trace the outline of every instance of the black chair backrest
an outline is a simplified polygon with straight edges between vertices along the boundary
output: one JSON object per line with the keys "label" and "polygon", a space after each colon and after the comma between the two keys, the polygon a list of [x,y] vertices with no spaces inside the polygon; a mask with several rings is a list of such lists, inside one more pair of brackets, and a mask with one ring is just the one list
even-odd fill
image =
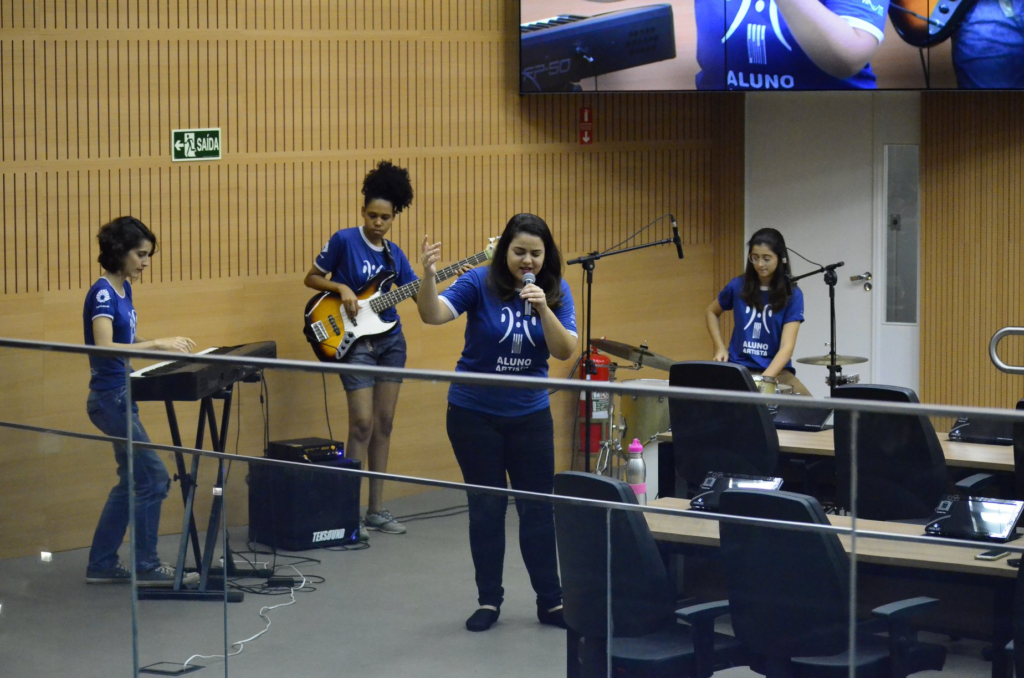
{"label": "black chair backrest", "polygon": [[[635,637],[649,634],[674,621],[675,596],[657,547],[644,517],[640,512],[613,510],[611,514],[611,585],[609,589],[607,509],[556,503],[554,507],[557,543],[563,589],[564,617],[569,627],[584,637],[607,638],[607,593],[611,592],[613,632],[616,637]],[[629,504],[637,504],[635,493],[625,482],[593,474],[569,471],[557,474],[554,479],[554,493],[561,496],[601,500]]]}
{"label": "black chair backrest", "polygon": [[[947,481],[944,454],[932,424],[926,416],[860,412],[857,432],[858,454],[858,515],[866,519],[895,520],[926,518],[931,515],[945,492]],[[836,409],[834,434],[837,475],[837,504],[848,509],[851,503],[851,412]],[[837,387],[835,397],[879,402],[918,403],[918,397],[912,389],[894,386],[857,384]]]}
{"label": "black chair backrest", "polygon": [[[692,488],[698,486],[710,471],[767,476],[774,475],[778,464],[779,446],[778,435],[766,405],[737,404],[712,401],[706,402],[673,398],[669,400],[669,413],[672,430],[676,472]],[[707,361],[689,361],[673,364],[670,370],[670,386],[676,386],[746,392],[759,392],[746,367],[730,363]]]}
{"label": "black chair backrest", "polygon": [[[1013,664],[1016,676],[1024,676],[1024,558],[1020,558],[1018,565],[1015,587],[1012,618],[1012,638],[1014,647]],[[994,648],[999,652],[1003,648]]]}
{"label": "black chair backrest", "polygon": [[[750,650],[765,658],[784,659],[796,656],[826,656],[840,653],[848,646],[849,560],[835,533],[815,532],[722,522],[720,526],[721,559],[726,579],[734,635]],[[721,496],[720,511],[725,514],[828,525],[828,520],[817,500],[809,496],[787,492],[728,490]]]}
{"label": "black chair backrest", "polygon": [[[1015,483],[1015,493],[1017,499],[1024,499],[1024,424],[1015,424],[1013,426],[1014,473]],[[1016,406],[1016,410],[1024,410],[1024,399],[1020,399]]]}

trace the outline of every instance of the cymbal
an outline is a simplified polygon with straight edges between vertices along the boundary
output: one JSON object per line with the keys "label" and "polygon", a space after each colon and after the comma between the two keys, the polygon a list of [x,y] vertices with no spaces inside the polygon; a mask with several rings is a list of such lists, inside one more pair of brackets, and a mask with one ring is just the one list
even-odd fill
{"label": "cymbal", "polygon": [[[809,357],[797,359],[796,362],[809,365],[823,366],[827,366],[831,364],[831,355]],[[840,366],[864,363],[869,359],[862,357],[837,355],[835,365]]]}
{"label": "cymbal", "polygon": [[610,355],[636,363],[642,366],[660,370],[669,371],[671,367],[676,361],[654,353],[643,347],[636,347],[619,342],[603,339],[592,339],[591,344],[596,348]]}

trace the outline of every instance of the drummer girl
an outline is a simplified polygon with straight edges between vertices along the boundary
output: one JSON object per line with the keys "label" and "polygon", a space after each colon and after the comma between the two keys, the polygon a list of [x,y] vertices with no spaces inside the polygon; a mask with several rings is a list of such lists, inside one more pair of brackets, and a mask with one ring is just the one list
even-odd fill
{"label": "drummer girl", "polygon": [[[756,231],[748,243],[748,261],[743,275],[732,279],[706,310],[706,324],[715,346],[715,361],[738,363],[748,368],[752,374],[761,374],[793,387],[795,394],[812,395],[797,377],[791,361],[800,325],[804,319],[804,304],[802,291],[788,279],[791,274],[785,242],[781,233],[771,227]],[[734,327],[730,343],[727,348],[721,334],[720,316],[727,310],[733,310]]]}

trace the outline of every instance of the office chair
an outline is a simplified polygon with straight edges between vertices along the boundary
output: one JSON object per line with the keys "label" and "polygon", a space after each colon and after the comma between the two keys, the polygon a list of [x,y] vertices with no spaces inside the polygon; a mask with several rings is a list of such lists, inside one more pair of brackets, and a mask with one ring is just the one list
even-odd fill
{"label": "office chair", "polygon": [[992,658],[994,662],[1001,659],[1001,666],[993,665],[992,675],[1011,678],[1015,675],[1019,677],[1024,676],[1024,650],[1020,653],[1015,653],[1015,646],[1019,645],[1024,649],[1024,605],[1024,558],[1017,558],[1017,574],[1014,587],[1013,600],[1012,629],[1012,639],[1005,645],[1005,653],[1001,658],[996,655]]}
{"label": "office chair", "polygon": [[[857,431],[858,453],[858,515],[866,519],[902,521],[921,521],[929,518],[946,491],[948,481],[944,454],[931,421],[926,416],[860,412]],[[852,412],[836,409],[834,417],[837,504],[847,509],[851,508],[851,476],[852,454],[851,444]],[[913,389],[895,386],[857,384],[838,387],[835,392],[836,398],[899,403],[920,403]],[[975,474],[956,483],[956,488],[968,495],[973,495],[994,481],[991,474]]]}
{"label": "office chair", "polygon": [[[563,613],[568,628],[567,675],[604,676],[608,644],[607,613],[610,590],[613,634],[611,642],[612,667],[616,676],[675,676],[683,678],[706,678],[735,661],[736,640],[713,632],[714,618],[727,612],[726,603],[699,605],[674,612],[675,592],[643,514],[632,511],[613,511],[611,517],[611,579],[609,583],[607,513],[606,509],[557,503],[554,507],[558,553],[563,587]],[[555,475],[554,493],[561,496],[601,500],[636,505],[636,497],[628,483],[597,475],[569,471]],[[678,623],[677,618],[690,622],[690,626]]]}
{"label": "office chair", "polygon": [[[1013,440],[1014,474],[1015,498],[1020,499],[1024,499],[1024,424],[1020,424],[1014,423],[1012,436]],[[1024,399],[1020,399],[1015,407],[1019,411],[1024,410]],[[1024,610],[1024,606],[1020,609]]]}
{"label": "office chair", "polygon": [[[677,479],[685,481],[689,488],[697,488],[710,471],[751,475],[772,476],[776,474],[779,455],[779,439],[766,404],[742,404],[669,398],[669,414],[673,437],[674,456]],[[758,393],[748,369],[740,365],[711,361],[688,361],[674,364],[670,369],[670,386],[676,386]],[[675,496],[686,496],[684,492],[676,491]]]}
{"label": "office chair", "polygon": [[[737,639],[748,652],[751,669],[770,678],[846,678],[850,667],[848,622],[849,618],[849,561],[837,534],[724,522],[720,524],[721,560],[727,586],[732,625]],[[899,678],[923,670],[942,670],[946,648],[917,641],[916,634],[907,624],[908,617],[937,605],[937,599],[917,598],[884,605],[872,611],[875,616],[885,620],[888,638],[858,630],[854,658],[857,678]],[[728,490],[721,496],[720,511],[725,514],[826,525],[830,524],[816,498],[788,492]]]}

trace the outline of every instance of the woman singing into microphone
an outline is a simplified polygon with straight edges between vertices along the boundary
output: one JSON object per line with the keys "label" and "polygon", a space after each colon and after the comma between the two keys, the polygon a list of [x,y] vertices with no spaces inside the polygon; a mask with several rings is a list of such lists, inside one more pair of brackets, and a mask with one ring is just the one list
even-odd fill
{"label": "woman singing into microphone", "polygon": [[[746,367],[754,374],[760,374],[792,386],[797,395],[812,395],[797,377],[791,361],[800,325],[804,319],[804,304],[802,291],[789,281],[790,271],[787,248],[782,234],[771,227],[756,231],[748,243],[748,258],[744,275],[732,279],[706,310],[707,328],[715,346],[714,360],[739,364]],[[734,327],[729,347],[725,345],[721,332],[720,318],[723,312],[733,310]]]}
{"label": "woman singing into microphone", "polygon": [[[441,325],[467,313],[465,346],[455,371],[547,377],[549,355],[564,361],[573,355],[577,339],[574,306],[569,286],[562,276],[562,259],[545,222],[532,214],[517,214],[508,223],[496,247],[492,265],[468,271],[439,296],[435,282],[436,265],[440,258],[440,243],[431,244],[424,236],[422,257],[423,277],[417,300],[420,316],[426,324]],[[504,489],[507,475],[513,489],[549,494],[553,491],[554,459],[554,431],[547,390],[542,387],[534,389],[452,384],[448,392],[447,432],[466,483]],[[485,631],[497,621],[503,598],[502,575],[505,546],[505,516],[508,503],[506,496],[469,493],[470,546],[476,573],[479,607],[465,623],[469,631]],[[538,621],[563,628],[561,586],[558,574],[552,504],[517,499],[520,549],[536,595]]]}

